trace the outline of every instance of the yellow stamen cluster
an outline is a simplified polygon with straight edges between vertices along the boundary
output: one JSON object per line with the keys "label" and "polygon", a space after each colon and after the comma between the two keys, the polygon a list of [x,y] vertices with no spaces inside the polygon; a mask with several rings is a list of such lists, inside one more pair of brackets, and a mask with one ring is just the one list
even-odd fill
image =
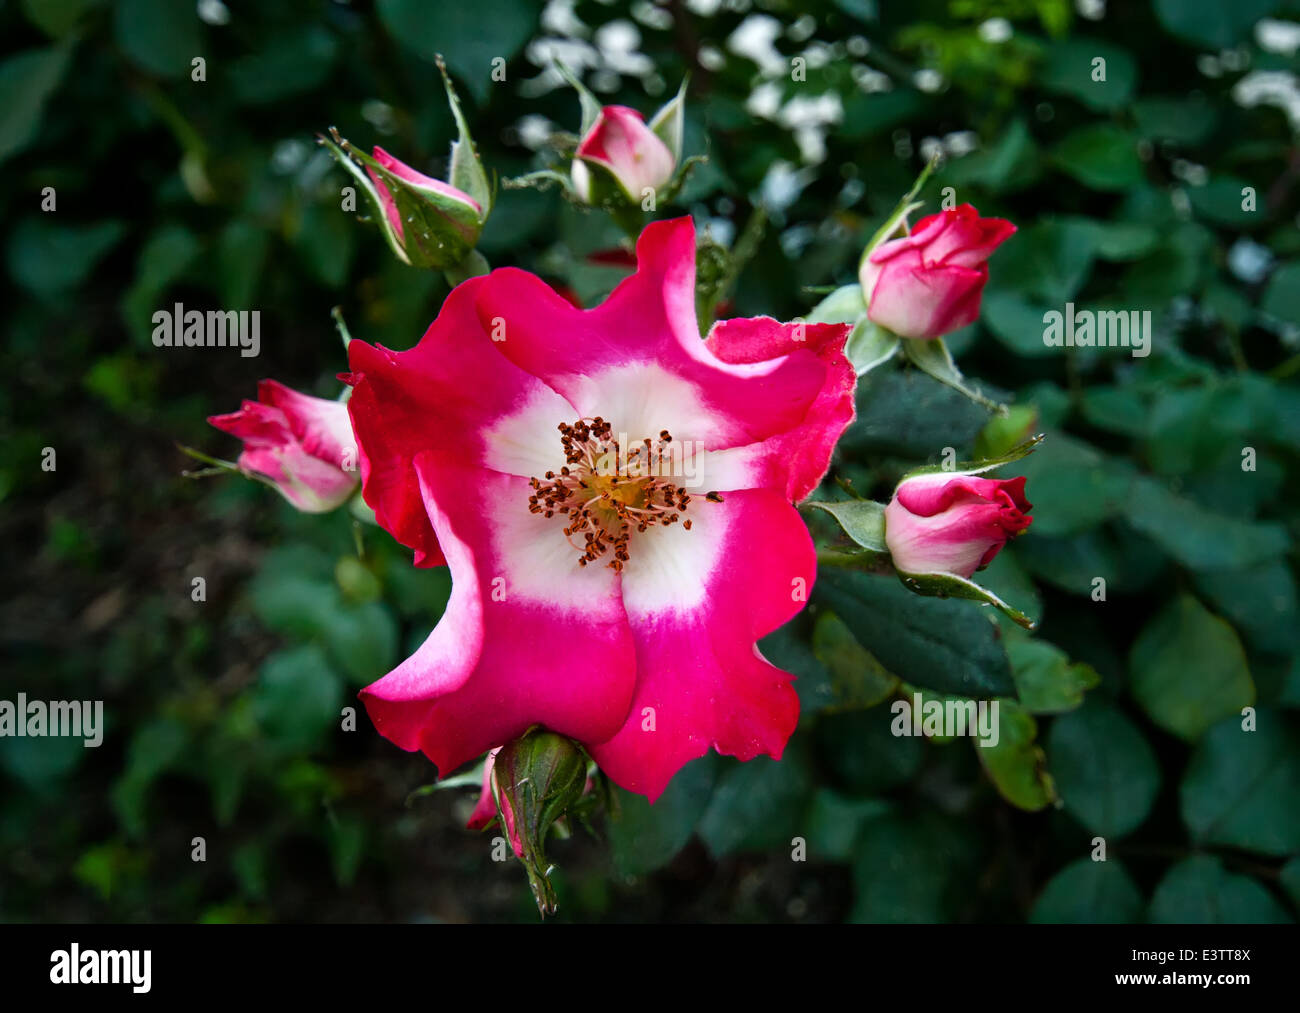
{"label": "yellow stamen cluster", "polygon": [[[629,559],[629,542],[633,532],[644,532],[654,525],[670,526],[680,520],[692,498],[674,479],[665,450],[673,440],[668,430],[661,430],[657,441],[648,438],[626,447],[613,437],[611,425],[598,416],[558,426],[566,462],[558,472],[548,471],[542,479],[530,478],[529,511],[549,518],[560,512],[568,518],[564,533],[584,566],[612,552],[607,566],[620,572]],[[708,500],[722,501],[718,493],[708,493]],[[691,529],[691,519],[684,519],[683,529]]]}

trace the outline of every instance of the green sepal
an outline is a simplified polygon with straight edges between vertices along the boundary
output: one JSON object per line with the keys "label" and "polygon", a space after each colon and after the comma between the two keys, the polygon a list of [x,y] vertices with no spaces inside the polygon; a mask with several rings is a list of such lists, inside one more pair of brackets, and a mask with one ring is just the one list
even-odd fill
{"label": "green sepal", "polygon": [[908,589],[920,595],[944,598],[958,598],[976,601],[997,608],[1023,628],[1031,630],[1035,627],[1034,621],[1020,611],[1011,606],[995,594],[972,581],[954,574],[944,573],[914,574],[898,570],[899,578]]}

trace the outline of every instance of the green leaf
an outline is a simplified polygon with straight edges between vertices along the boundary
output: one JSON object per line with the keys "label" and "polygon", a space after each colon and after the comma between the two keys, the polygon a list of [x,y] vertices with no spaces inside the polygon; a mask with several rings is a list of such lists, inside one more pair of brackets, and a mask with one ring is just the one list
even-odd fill
{"label": "green leaf", "polygon": [[387,606],[378,600],[352,604],[346,601],[334,578],[333,567],[324,575],[312,575],[279,549],[276,555],[269,557],[250,586],[250,594],[254,609],[262,621],[273,630],[313,641],[328,652],[331,661],[339,665],[354,684],[364,684],[382,675],[395,663],[398,643],[397,624]]}
{"label": "green leaf", "polygon": [[890,803],[876,799],[857,799],[844,796],[829,788],[819,788],[814,795],[807,819],[806,833],[801,834],[807,841],[809,854],[823,861],[846,862],[852,858],[854,842],[864,824],[891,811]]}
{"label": "green leaf", "polygon": [[1283,560],[1275,559],[1238,570],[1203,570],[1193,574],[1196,587],[1256,650],[1286,655],[1300,651],[1300,617],[1298,613],[1296,581],[1290,567]]}
{"label": "green leaf", "polygon": [[136,344],[150,347],[151,318],[169,287],[182,276],[201,252],[201,243],[193,232],[184,226],[172,224],[162,226],[151,235],[139,254],[134,282],[122,300],[122,311]]}
{"label": "green leaf", "polygon": [[664,792],[652,806],[644,796],[616,787],[617,813],[608,822],[608,832],[612,857],[615,867],[622,876],[642,875],[667,864],[689,840],[709,804],[719,762],[715,754],[710,753],[687,764],[672,778]]}
{"label": "green leaf", "polygon": [[1227,718],[1208,731],[1193,753],[1180,789],[1181,815],[1194,839],[1202,844],[1234,847],[1271,856],[1284,856],[1300,852],[1300,748],[1295,729],[1281,712],[1262,710],[1257,713],[1255,730],[1244,730],[1241,716]]}
{"label": "green leaf", "polygon": [[395,40],[416,55],[431,62],[437,53],[443,53],[449,67],[464,83],[477,102],[484,103],[493,87],[493,60],[498,57],[508,60],[518,52],[533,34],[541,9],[526,0],[477,0],[472,4],[431,4],[424,0],[378,0],[375,6],[381,22]]}
{"label": "green leaf", "polygon": [[803,506],[819,509],[831,515],[855,543],[872,552],[887,553],[884,534],[884,504],[868,500],[846,500],[842,501],[806,501]]}
{"label": "green leaf", "polygon": [[1149,411],[1147,400],[1131,388],[1115,386],[1092,386],[1082,393],[1082,413],[1089,423],[1103,430],[1129,436],[1142,436],[1147,432]]}
{"label": "green leaf", "polygon": [[814,592],[850,627],[858,641],[878,658],[888,671],[912,684],[974,698],[1015,695],[1008,660],[993,622],[963,602],[915,596],[894,579],[826,568],[820,575]]}
{"label": "green leaf", "polygon": [[867,821],[862,829],[853,864],[855,898],[849,921],[856,923],[932,923],[952,920],[960,907],[969,902],[970,879],[978,858],[978,849],[962,823],[929,810],[912,817],[891,814]]}
{"label": "green leaf", "polygon": [[1133,104],[1133,111],[1139,133],[1153,141],[1167,141],[1192,146],[1202,143],[1215,129],[1220,110],[1202,95],[1187,97],[1144,96]]}
{"label": "green leaf", "polygon": [[1108,457],[1087,443],[1059,433],[1050,433],[1036,453],[1015,466],[1013,472],[1026,477],[1026,494],[1034,505],[1032,530],[1035,534],[1052,536],[1078,532],[1098,525],[1122,508],[1130,484],[1127,472],[1127,463]]}
{"label": "green leaf", "polygon": [[1034,621],[1018,609],[1014,608],[992,591],[956,574],[942,573],[932,573],[920,574],[898,571],[899,578],[908,589],[923,596],[946,598],[955,598],[974,601],[996,608],[1023,628],[1034,629]]}
{"label": "green leaf", "polygon": [[1226,622],[1206,610],[1193,596],[1181,594],[1145,627],[1132,648],[1129,663],[1131,693],[1155,724],[1182,738],[1193,741],[1219,720],[1254,703],[1255,690],[1243,650],[1235,632]]}
{"label": "green leaf", "polygon": [[[1043,86],[1052,91],[1069,95],[1095,111],[1105,111],[1125,106],[1133,93],[1137,77],[1137,68],[1134,58],[1127,50],[1099,40],[1075,36],[1052,42],[1044,51],[1038,77]],[[1098,65],[1093,62],[1099,58],[1104,62]]]}
{"label": "green leaf", "polygon": [[942,337],[928,340],[910,339],[902,341],[902,348],[909,361],[936,380],[953,388],[988,410],[1005,413],[1006,407],[991,399],[970,385],[957,367]]}
{"label": "green leaf", "polygon": [[320,88],[330,76],[340,49],[340,43],[336,36],[321,25],[312,25],[267,37],[258,51],[248,53],[233,62],[229,68],[228,79],[235,95],[241,102],[249,104],[270,104]]}
{"label": "green leaf", "polygon": [[747,762],[732,762],[719,778],[708,806],[698,826],[699,836],[716,859],[742,850],[767,851],[791,848],[791,840],[802,828],[806,799],[811,791],[811,775],[799,749],[791,742],[779,762],[763,755]]}
{"label": "green leaf", "polygon": [[921,466],[905,472],[904,479],[922,475],[979,475],[1021,461],[1037,450],[1045,438],[1042,434],[1032,436],[1000,455],[971,461],[956,462],[951,465],[943,464]]}
{"label": "green leaf", "polygon": [[114,9],[114,35],[117,43],[131,60],[144,70],[163,77],[175,78],[190,74],[193,59],[204,55],[201,25],[194,5],[173,0],[117,0]]}
{"label": "green leaf", "polygon": [[873,796],[901,786],[916,776],[925,758],[925,736],[895,735],[893,726],[896,719],[887,708],[877,707],[828,713],[818,718],[815,727],[815,748],[819,764],[829,772],[832,784],[856,796]]}
{"label": "green leaf", "polygon": [[1290,898],[1294,908],[1300,911],[1300,858],[1294,858],[1281,868],[1279,875],[1279,880],[1282,887]]}
{"label": "green leaf", "polygon": [[853,365],[857,375],[861,376],[892,359],[899,348],[901,340],[863,316],[850,333],[845,345],[845,355]]}
{"label": "green leaf", "polygon": [[1273,272],[1261,302],[1261,311],[1288,323],[1300,325],[1300,261],[1289,261],[1282,264]]}
{"label": "green leaf", "polygon": [[27,50],[10,56],[0,63],[0,163],[28,147],[38,134],[46,102],[62,80],[72,51],[69,46],[53,46],[47,48]]}
{"label": "green leaf", "polygon": [[1245,567],[1284,555],[1289,546],[1289,539],[1283,526],[1276,523],[1251,522],[1212,513],[1189,500],[1178,496],[1157,480],[1141,477],[1134,482],[1126,501],[1126,515],[1130,523],[1182,564],[1192,569],[1221,570]]}
{"label": "green leaf", "polygon": [[253,693],[253,714],[277,747],[290,752],[307,752],[316,748],[328,730],[340,720],[342,684],[321,650],[313,644],[273,653],[263,663],[259,682]]}
{"label": "green leaf", "polygon": [[1044,750],[1036,744],[1037,723],[1029,712],[1011,700],[998,700],[998,734],[996,744],[990,745],[973,739],[975,752],[988,775],[1004,799],[1027,812],[1040,810],[1057,800],[1053,780],[1046,767]]}
{"label": "green leaf", "polygon": [[1036,900],[1029,919],[1032,924],[1110,924],[1133,923],[1141,920],[1143,899],[1137,887],[1122,865],[1116,861],[1094,861],[1090,858],[1082,858],[1065,867],[1048,882]]}
{"label": "green leaf", "polygon": [[1082,226],[1091,231],[1096,257],[1110,261],[1124,262],[1137,259],[1151,252],[1160,241],[1160,234],[1153,226],[1139,222],[1127,221],[1104,221],[1080,217],[1067,219],[1070,224]]}
{"label": "green leaf", "polygon": [[1259,923],[1282,924],[1294,921],[1263,886],[1249,877],[1228,872],[1218,858],[1207,855],[1194,855],[1173,866],[1156,887],[1148,912],[1148,921],[1154,924],[1242,924]]}
{"label": "green leaf", "polygon": [[45,218],[29,217],[23,219],[11,232],[8,249],[8,265],[10,273],[17,282],[41,297],[54,298],[81,284],[99,263],[122,238],[126,230],[122,222],[108,221],[86,226],[66,225]]}
{"label": "green leaf", "polygon": [[353,882],[365,852],[367,825],[365,821],[355,815],[346,815],[330,820],[326,836],[336,883],[342,886],[348,886]]}
{"label": "green leaf", "polygon": [[1037,147],[1023,117],[1016,117],[990,146],[947,164],[943,172],[943,181],[956,187],[975,185],[997,193],[1020,190],[1033,183],[1041,173]]}
{"label": "green leaf", "polygon": [[1202,186],[1189,187],[1187,193],[1194,211],[1199,217],[1212,224],[1237,229],[1246,229],[1264,222],[1265,216],[1257,210],[1244,210],[1243,188],[1248,186],[1247,182],[1232,176],[1215,176]]}
{"label": "green leaf", "polygon": [[986,292],[982,306],[982,321],[998,341],[1011,351],[1023,357],[1044,357],[1064,354],[1062,349],[1045,343],[1043,338],[1045,326],[1044,318],[1051,308],[1047,304],[1028,301],[1019,291],[1004,291],[991,289]]}
{"label": "green leaf", "polygon": [[985,460],[1002,458],[1030,441],[1038,422],[1038,409],[1032,404],[1009,405],[1006,416],[993,416],[980,432],[973,451],[976,458]]}
{"label": "green leaf", "polygon": [[128,749],[123,775],[112,787],[111,800],[115,813],[129,835],[136,838],[145,832],[145,807],[150,787],[156,779],[181,761],[191,740],[189,729],[173,718],[155,718],[137,729],[132,736]]}
{"label": "green leaf", "polygon": [[[1031,302],[1043,304],[1043,309],[1060,309],[1064,303],[1074,299],[1090,276],[1100,235],[1094,223],[1079,217],[1033,223],[1016,234],[999,251],[995,269],[990,275],[989,292],[1014,294]],[[1042,347],[1043,320],[1041,311],[1032,330],[1034,340]]]}
{"label": "green leaf", "polygon": [[444,61],[438,60],[438,66],[450,108],[457,127],[457,138],[451,145],[448,182],[475,200],[483,208],[481,218],[485,218],[490,212],[493,201],[492,189],[476,149],[458,97]]}
{"label": "green leaf", "polygon": [[17,737],[7,734],[0,738],[0,769],[33,792],[43,795],[52,792],[60,780],[74,771],[94,750],[87,749],[84,738],[69,736]]}
{"label": "green leaf", "polygon": [[822,298],[805,317],[807,323],[843,323],[854,324],[863,318],[866,308],[860,285],[855,283],[837,288]]}
{"label": "green leaf", "polygon": [[673,99],[663,105],[651,118],[647,124],[653,133],[661,139],[672,153],[674,162],[679,164],[682,160],[685,117],[685,102],[688,80],[684,77]]}
{"label": "green leaf", "polygon": [[1090,699],[1081,707],[1054,720],[1047,739],[1048,764],[1066,810],[1089,831],[1105,837],[1123,837],[1145,821],[1159,789],[1161,776],[1154,753],[1135,725],[1116,708],[1097,699]]}
{"label": "green leaf", "polygon": [[898,686],[898,679],[886,670],[876,658],[860,644],[846,625],[833,612],[823,611],[816,619],[812,641],[813,653],[831,675],[832,702],[823,709],[831,711],[852,708],[870,708],[889,698]]}
{"label": "green leaf", "polygon": [[22,0],[23,12],[30,21],[51,37],[58,38],[65,36],[77,27],[84,14],[100,4],[101,0]]}
{"label": "green leaf", "polygon": [[1008,635],[1006,645],[1019,698],[1023,707],[1032,714],[1059,714],[1075,709],[1083,703],[1085,691],[1098,685],[1101,677],[1090,665],[1070,662],[1068,655],[1055,645],[1036,637]]}
{"label": "green leaf", "polygon": [[1136,151],[1136,137],[1125,130],[1110,124],[1099,123],[1078,128],[1064,138],[1054,149],[1053,160],[1060,169],[1090,189],[1104,191],[1120,191],[1141,183],[1143,179],[1143,168]]}
{"label": "green leaf", "polygon": [[1250,30],[1258,20],[1272,13],[1276,9],[1278,0],[1154,0],[1154,9],[1157,17],[1166,30],[1180,39],[1197,47],[1214,51],[1227,49],[1246,39]]}
{"label": "green leaf", "polygon": [[961,395],[918,371],[875,370],[860,379],[856,395],[857,417],[841,437],[840,446],[844,451],[888,453],[920,460],[933,453],[936,447],[970,445],[988,417],[987,412]]}

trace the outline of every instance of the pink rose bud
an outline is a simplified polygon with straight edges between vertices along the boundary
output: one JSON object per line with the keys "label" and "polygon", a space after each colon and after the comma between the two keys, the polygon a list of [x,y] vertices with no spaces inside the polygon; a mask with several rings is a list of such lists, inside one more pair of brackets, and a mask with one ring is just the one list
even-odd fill
{"label": "pink rose bud", "polygon": [[663,110],[649,126],[638,111],[625,106],[606,106],[584,135],[577,149],[571,172],[574,189],[580,199],[589,204],[601,203],[601,185],[593,177],[592,166],[607,173],[627,200],[640,204],[647,195],[657,191],[672,179],[679,155],[661,135],[664,128],[676,130],[676,137],[680,137],[680,113],[670,112],[662,125]]}
{"label": "pink rose bud", "polygon": [[243,473],[272,485],[299,510],[312,513],[325,512],[339,507],[353,494],[359,482],[357,445],[345,402],[328,400],[299,393],[271,379],[259,382],[257,402],[246,400],[238,412],[208,418],[211,425],[244,441],[244,448],[236,463]]}
{"label": "pink rose bud", "polygon": [[1032,505],[1024,497],[1025,477],[998,480],[957,473],[929,473],[903,479],[885,510],[885,540],[897,571],[912,574],[951,574],[967,579],[990,563],[1008,540],[1026,529],[1033,519],[1028,515]]}
{"label": "pink rose bud", "polygon": [[[375,196],[384,210],[386,231],[392,244],[415,266],[445,267],[459,261],[476,243],[486,219],[482,206],[468,194],[451,185],[420,173],[377,146],[373,150],[373,161],[396,178],[387,180],[377,170],[366,165],[366,171],[374,186]],[[399,204],[399,194],[403,189],[418,210],[418,214],[404,214]]]}
{"label": "pink rose bud", "polygon": [[[497,747],[488,753],[484,763],[480,796],[477,803],[466,824],[467,828],[477,830],[486,829],[498,820],[497,787],[494,783],[494,770],[495,760],[502,747]],[[515,825],[513,813],[508,798],[503,795],[501,799],[502,813],[511,845],[517,857],[524,858],[524,849]]]}
{"label": "pink rose bud", "polygon": [[921,219],[908,236],[884,242],[864,256],[858,273],[870,320],[902,337],[925,339],[936,338],[974,322],[978,317],[982,292],[988,274],[986,261],[997,247],[1017,230],[1008,220],[980,218],[974,207],[965,204]]}
{"label": "pink rose bud", "polygon": [[333,158],[352,175],[370,201],[377,221],[394,254],[405,264],[460,274],[478,274],[486,266],[475,248],[492,206],[492,190],[485,170],[477,154],[454,89],[440,56],[438,62],[458,137],[451,145],[447,182],[420,173],[377,146],[370,157],[355,149],[331,127],[330,136],[318,138]]}
{"label": "pink rose bud", "polygon": [[549,877],[552,867],[545,855],[544,846],[551,829],[583,796],[587,783],[587,760],[580,747],[569,738],[536,727],[493,752],[490,784],[514,851],[524,865],[540,912],[544,915],[556,911],[556,897]]}

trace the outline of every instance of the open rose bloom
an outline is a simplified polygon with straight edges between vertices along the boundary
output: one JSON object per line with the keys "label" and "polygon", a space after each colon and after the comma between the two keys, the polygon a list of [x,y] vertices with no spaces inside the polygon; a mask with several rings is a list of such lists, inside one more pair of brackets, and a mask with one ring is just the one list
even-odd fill
{"label": "open rose bloom", "polygon": [[209,424],[244,441],[244,448],[236,462],[241,470],[272,485],[298,509],[307,512],[325,512],[341,506],[356,490],[358,453],[346,404],[299,393],[269,378],[258,383],[259,401],[244,401],[240,411],[209,417]]}
{"label": "open rose bloom", "polygon": [[1016,231],[1016,226],[1002,219],[982,218],[972,206],[966,204],[920,219],[908,236],[882,243],[864,257],[859,268],[859,278],[871,321],[904,338],[931,339],[969,325],[978,318],[983,289],[988,277],[987,261],[997,247]]}
{"label": "open rose bloom", "polygon": [[794,505],[821,481],[837,438],[853,417],[854,371],[843,353],[847,326],[783,324],[769,318],[724,320],[701,341],[695,313],[695,233],[689,218],[650,224],[637,245],[638,268],[595,310],[578,310],[532,274],[508,267],[458,285],[417,347],[400,353],[354,341],[349,348],[353,393],[348,406],[360,446],[364,497],[381,525],[415,552],[417,565],[448,565],[454,586],[444,617],[417,653],[361,693],[375,726],[401,748],[423,751],[444,774],[538,725],[580,742],[614,783],[655,799],[682,765],[712,748],[743,759],[780,754],[798,719],[792,676],[763,660],[754,643],[800,611],[816,576],[814,545]]}
{"label": "open rose bloom", "polygon": [[958,473],[932,473],[908,477],[901,482],[885,511],[885,538],[896,569],[909,574],[947,574],[968,578],[991,562],[1008,540],[1029,528],[1031,504],[1025,498],[1023,477],[999,480]]}

